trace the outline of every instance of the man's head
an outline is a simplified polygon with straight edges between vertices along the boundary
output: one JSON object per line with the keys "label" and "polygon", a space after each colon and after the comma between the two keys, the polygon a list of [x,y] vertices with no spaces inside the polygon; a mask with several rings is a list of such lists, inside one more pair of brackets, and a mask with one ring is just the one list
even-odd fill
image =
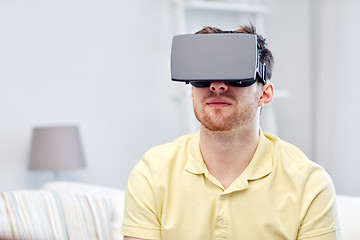
{"label": "man's head", "polygon": [[[238,86],[228,81],[210,81],[207,86],[193,85],[191,96],[193,101],[194,111],[197,118],[202,125],[207,129],[213,131],[230,131],[238,128],[257,127],[259,122],[260,108],[268,104],[273,99],[273,87],[271,83],[264,84],[259,82],[256,84],[251,84],[247,86]],[[273,59],[271,52],[267,48],[264,38],[256,34],[255,27],[251,26],[243,26],[239,29],[230,33],[244,33],[257,35],[257,43],[260,57],[260,61],[266,64],[267,68],[266,74],[268,79],[271,78]],[[229,33],[216,28],[210,27],[206,27],[196,33],[197,34],[222,33]]]}

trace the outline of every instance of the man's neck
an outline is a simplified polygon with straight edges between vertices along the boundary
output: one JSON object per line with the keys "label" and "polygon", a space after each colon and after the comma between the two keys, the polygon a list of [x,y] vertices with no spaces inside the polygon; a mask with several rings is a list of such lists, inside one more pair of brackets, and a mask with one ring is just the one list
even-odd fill
{"label": "man's neck", "polygon": [[200,149],[206,165],[209,171],[214,177],[220,181],[224,188],[226,188],[231,185],[231,183],[237,179],[249,164],[256,150],[259,139],[259,126],[256,127],[237,129],[231,131],[221,132],[216,132],[209,130],[202,126],[200,129]]}

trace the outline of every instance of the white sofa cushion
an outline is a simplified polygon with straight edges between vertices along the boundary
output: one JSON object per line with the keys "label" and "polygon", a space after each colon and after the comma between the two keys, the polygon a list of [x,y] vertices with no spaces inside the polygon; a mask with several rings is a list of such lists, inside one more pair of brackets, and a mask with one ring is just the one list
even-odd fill
{"label": "white sofa cushion", "polygon": [[360,197],[345,196],[339,195],[338,195],[336,199],[337,199],[337,203],[339,219],[342,236],[342,239],[347,240],[359,240],[360,238]]}
{"label": "white sofa cushion", "polygon": [[111,223],[113,212],[112,202],[106,198],[97,196],[62,193],[61,194],[53,191],[41,190],[21,190],[1,193],[0,198],[0,239],[83,239],[111,239]]}

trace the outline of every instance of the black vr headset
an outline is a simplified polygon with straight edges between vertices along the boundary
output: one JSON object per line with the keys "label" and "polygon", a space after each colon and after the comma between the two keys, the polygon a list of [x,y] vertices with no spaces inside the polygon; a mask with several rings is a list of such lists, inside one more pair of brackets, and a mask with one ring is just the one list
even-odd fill
{"label": "black vr headset", "polygon": [[259,52],[257,48],[257,36],[253,34],[235,33],[219,33],[215,34],[189,34],[177,35],[173,37],[171,56],[171,77],[173,81],[179,81],[191,84],[196,87],[208,87],[214,81],[226,81],[232,86],[244,87],[252,85],[257,81],[261,81],[265,85],[267,81],[266,76],[266,64],[260,62]]}

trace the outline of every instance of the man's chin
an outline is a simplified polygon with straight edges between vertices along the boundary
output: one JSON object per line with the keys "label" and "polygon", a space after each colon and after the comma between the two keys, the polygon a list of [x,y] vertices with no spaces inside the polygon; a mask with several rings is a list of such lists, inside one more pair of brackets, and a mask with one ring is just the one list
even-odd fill
{"label": "man's chin", "polygon": [[216,112],[199,114],[195,111],[195,115],[198,120],[201,124],[203,126],[207,129],[211,131],[218,132],[226,132],[230,131],[235,127],[236,127],[239,121],[238,120],[235,116],[237,115],[233,114],[226,115],[221,111]]}
{"label": "man's chin", "polygon": [[234,128],[231,125],[227,124],[217,124],[205,123],[201,123],[205,128],[211,131],[216,132],[228,132],[232,130]]}

